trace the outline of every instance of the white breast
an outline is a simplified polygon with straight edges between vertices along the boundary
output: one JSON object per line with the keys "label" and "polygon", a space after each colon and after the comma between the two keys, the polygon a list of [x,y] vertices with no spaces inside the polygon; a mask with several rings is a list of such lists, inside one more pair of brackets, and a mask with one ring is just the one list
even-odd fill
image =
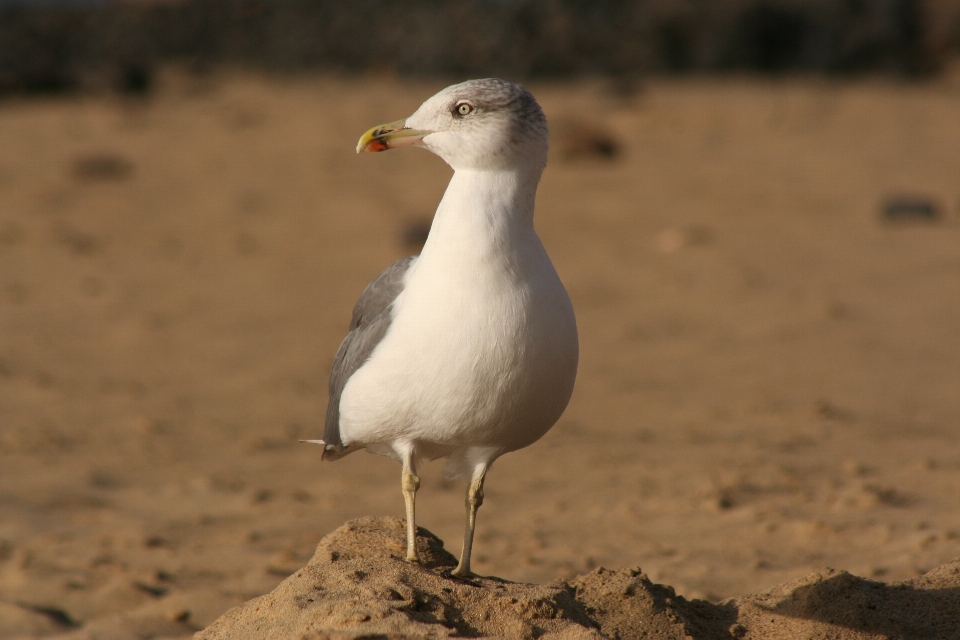
{"label": "white breast", "polygon": [[[570,398],[576,373],[578,351],[575,319],[570,301],[532,225],[532,196],[529,202],[530,211],[517,215],[516,201],[503,202],[483,197],[488,190],[504,193],[503,177],[456,173],[444,197],[422,255],[407,275],[406,286],[394,305],[392,326],[368,362],[349,379],[341,398],[341,434],[345,444],[388,445],[396,441],[417,444],[429,458],[448,454],[461,447],[482,446],[505,452],[528,445],[543,435],[558,419]],[[516,192],[524,184],[507,184]]]}

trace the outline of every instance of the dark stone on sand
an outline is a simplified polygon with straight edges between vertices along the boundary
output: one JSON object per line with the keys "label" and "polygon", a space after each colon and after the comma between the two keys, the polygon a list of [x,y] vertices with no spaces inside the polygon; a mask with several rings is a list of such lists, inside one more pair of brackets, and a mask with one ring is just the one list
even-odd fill
{"label": "dark stone on sand", "polygon": [[940,219],[942,215],[940,206],[934,199],[922,196],[896,195],[886,198],[881,206],[881,218],[887,222],[934,222]]}

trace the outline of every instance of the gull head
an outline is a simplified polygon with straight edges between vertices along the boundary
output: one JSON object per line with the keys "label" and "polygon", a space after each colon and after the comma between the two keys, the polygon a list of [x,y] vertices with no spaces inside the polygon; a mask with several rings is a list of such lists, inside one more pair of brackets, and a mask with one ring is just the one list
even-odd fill
{"label": "gull head", "polygon": [[456,170],[511,170],[531,168],[540,172],[546,164],[548,145],[547,120],[533,96],[520,85],[497,79],[469,80],[449,87],[430,98],[409,118],[371,128],[360,139],[356,152],[381,151],[400,146],[421,146],[438,155]]}

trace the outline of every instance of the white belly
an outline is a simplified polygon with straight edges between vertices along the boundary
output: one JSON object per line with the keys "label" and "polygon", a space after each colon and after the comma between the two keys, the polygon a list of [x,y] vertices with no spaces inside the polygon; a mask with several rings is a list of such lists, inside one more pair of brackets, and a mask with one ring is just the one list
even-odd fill
{"label": "white belly", "polygon": [[578,354],[576,323],[569,299],[538,239],[519,262],[460,262],[455,269],[439,260],[431,262],[426,251],[410,274],[405,289],[395,304],[393,324],[369,361],[350,378],[341,398],[341,435],[345,445],[384,445],[372,449],[395,449],[393,443],[412,444],[427,458],[444,456],[464,447],[485,447],[499,454],[526,446],[540,438],[558,419],[570,398],[576,374]]}

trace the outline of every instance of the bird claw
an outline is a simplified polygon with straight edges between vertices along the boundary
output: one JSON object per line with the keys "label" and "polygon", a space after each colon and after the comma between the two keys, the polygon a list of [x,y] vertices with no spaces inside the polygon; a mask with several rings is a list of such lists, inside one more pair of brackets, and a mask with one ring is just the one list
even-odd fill
{"label": "bird claw", "polygon": [[472,572],[466,572],[460,574],[456,573],[456,569],[442,573],[443,576],[461,583],[473,586],[484,586],[476,580],[482,578],[482,577]]}
{"label": "bird claw", "polygon": [[450,575],[457,578],[468,579],[481,577],[468,569],[461,569],[459,566],[450,572]]}

